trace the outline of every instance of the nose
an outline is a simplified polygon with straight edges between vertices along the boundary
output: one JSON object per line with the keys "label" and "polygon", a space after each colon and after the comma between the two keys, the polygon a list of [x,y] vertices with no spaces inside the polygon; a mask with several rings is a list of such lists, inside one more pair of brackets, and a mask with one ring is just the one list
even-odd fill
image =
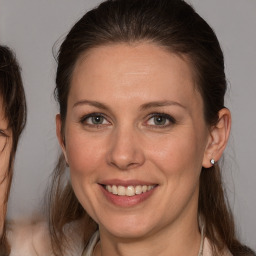
{"label": "nose", "polygon": [[121,170],[127,170],[139,167],[145,162],[145,158],[142,145],[139,142],[139,135],[133,129],[129,129],[125,127],[114,130],[112,135],[110,139],[111,140],[109,148],[107,155],[107,160],[108,164],[117,168]]}

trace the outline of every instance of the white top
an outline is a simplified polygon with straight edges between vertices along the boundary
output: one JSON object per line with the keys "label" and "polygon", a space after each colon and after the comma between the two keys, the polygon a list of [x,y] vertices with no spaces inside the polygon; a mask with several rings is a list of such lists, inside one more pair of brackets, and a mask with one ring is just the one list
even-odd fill
{"label": "white top", "polygon": [[42,221],[42,222],[33,223],[29,222],[22,222],[8,223],[7,230],[7,238],[9,243],[11,247],[11,251],[10,256],[49,256],[53,254],[49,253],[51,247],[48,230],[47,223]]}
{"label": "white top", "polygon": [[[198,255],[199,256],[212,256],[212,252],[210,243],[208,239],[206,237],[205,239],[202,231],[202,236],[200,248]],[[83,256],[93,256],[93,252],[96,245],[100,239],[98,230],[97,232],[94,233],[94,234],[90,240],[88,245],[82,255]],[[226,250],[221,254],[218,255],[225,256],[232,256],[232,254],[227,250]]]}
{"label": "white top", "polygon": [[[8,240],[11,246],[11,252],[10,256],[53,256],[51,249],[50,239],[50,235],[47,226],[47,222],[38,222],[36,223],[20,223],[13,223],[9,226],[7,234]],[[93,256],[93,252],[96,245],[100,239],[98,231],[94,233],[89,242],[88,246],[83,250],[81,238],[83,236],[73,227],[80,223],[74,223],[65,230],[68,234],[71,240],[71,249],[65,252],[65,256]],[[204,237],[202,228],[202,235],[201,244],[198,256],[212,256],[211,243],[207,238]],[[219,252],[218,256],[233,256],[227,249],[225,252],[221,254]]]}

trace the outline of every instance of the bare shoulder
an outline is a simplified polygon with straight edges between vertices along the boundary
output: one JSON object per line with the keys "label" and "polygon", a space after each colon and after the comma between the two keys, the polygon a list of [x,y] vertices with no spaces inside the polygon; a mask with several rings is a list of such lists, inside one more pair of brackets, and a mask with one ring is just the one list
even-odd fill
{"label": "bare shoulder", "polygon": [[15,221],[8,224],[8,230],[7,234],[9,243],[11,247],[11,252],[10,256],[48,256],[52,255],[51,250],[50,238],[46,222],[42,221],[31,222],[27,221]]}

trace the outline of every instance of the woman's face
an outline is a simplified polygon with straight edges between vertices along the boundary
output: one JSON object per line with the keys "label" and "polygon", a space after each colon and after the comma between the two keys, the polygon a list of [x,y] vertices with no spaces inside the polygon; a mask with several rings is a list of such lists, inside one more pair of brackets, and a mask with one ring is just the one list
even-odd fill
{"label": "woman's face", "polygon": [[[141,43],[136,45],[119,44],[99,47],[91,50],[82,56],[75,66],[71,83],[65,127],[65,141],[62,145],[66,159],[70,167],[71,182],[77,197],[84,208],[88,213],[99,225],[101,231],[118,237],[135,238],[156,234],[161,230],[167,231],[179,223],[189,223],[197,218],[199,179],[202,163],[206,157],[205,151],[209,142],[209,130],[203,118],[203,104],[201,96],[197,90],[191,68],[185,58],[170,53],[158,46],[151,44]],[[57,130],[58,136],[61,142],[60,125],[60,119],[57,115]]]}
{"label": "woman's face", "polygon": [[[8,128],[8,123],[5,117],[4,112],[2,100],[0,97],[0,235],[2,232],[2,227],[4,222],[5,214],[5,208],[6,206],[4,202],[6,198],[7,189],[9,180],[7,176],[6,176],[8,171],[9,163],[11,148],[11,136],[10,131],[6,128]],[[8,137],[5,136],[7,135]]]}

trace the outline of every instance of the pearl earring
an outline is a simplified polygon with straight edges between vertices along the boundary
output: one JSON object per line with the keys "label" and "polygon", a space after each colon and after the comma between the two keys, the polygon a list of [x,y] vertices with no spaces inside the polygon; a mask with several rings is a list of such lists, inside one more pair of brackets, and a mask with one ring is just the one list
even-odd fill
{"label": "pearl earring", "polygon": [[215,160],[213,159],[210,160],[210,161],[213,166],[215,164]]}

